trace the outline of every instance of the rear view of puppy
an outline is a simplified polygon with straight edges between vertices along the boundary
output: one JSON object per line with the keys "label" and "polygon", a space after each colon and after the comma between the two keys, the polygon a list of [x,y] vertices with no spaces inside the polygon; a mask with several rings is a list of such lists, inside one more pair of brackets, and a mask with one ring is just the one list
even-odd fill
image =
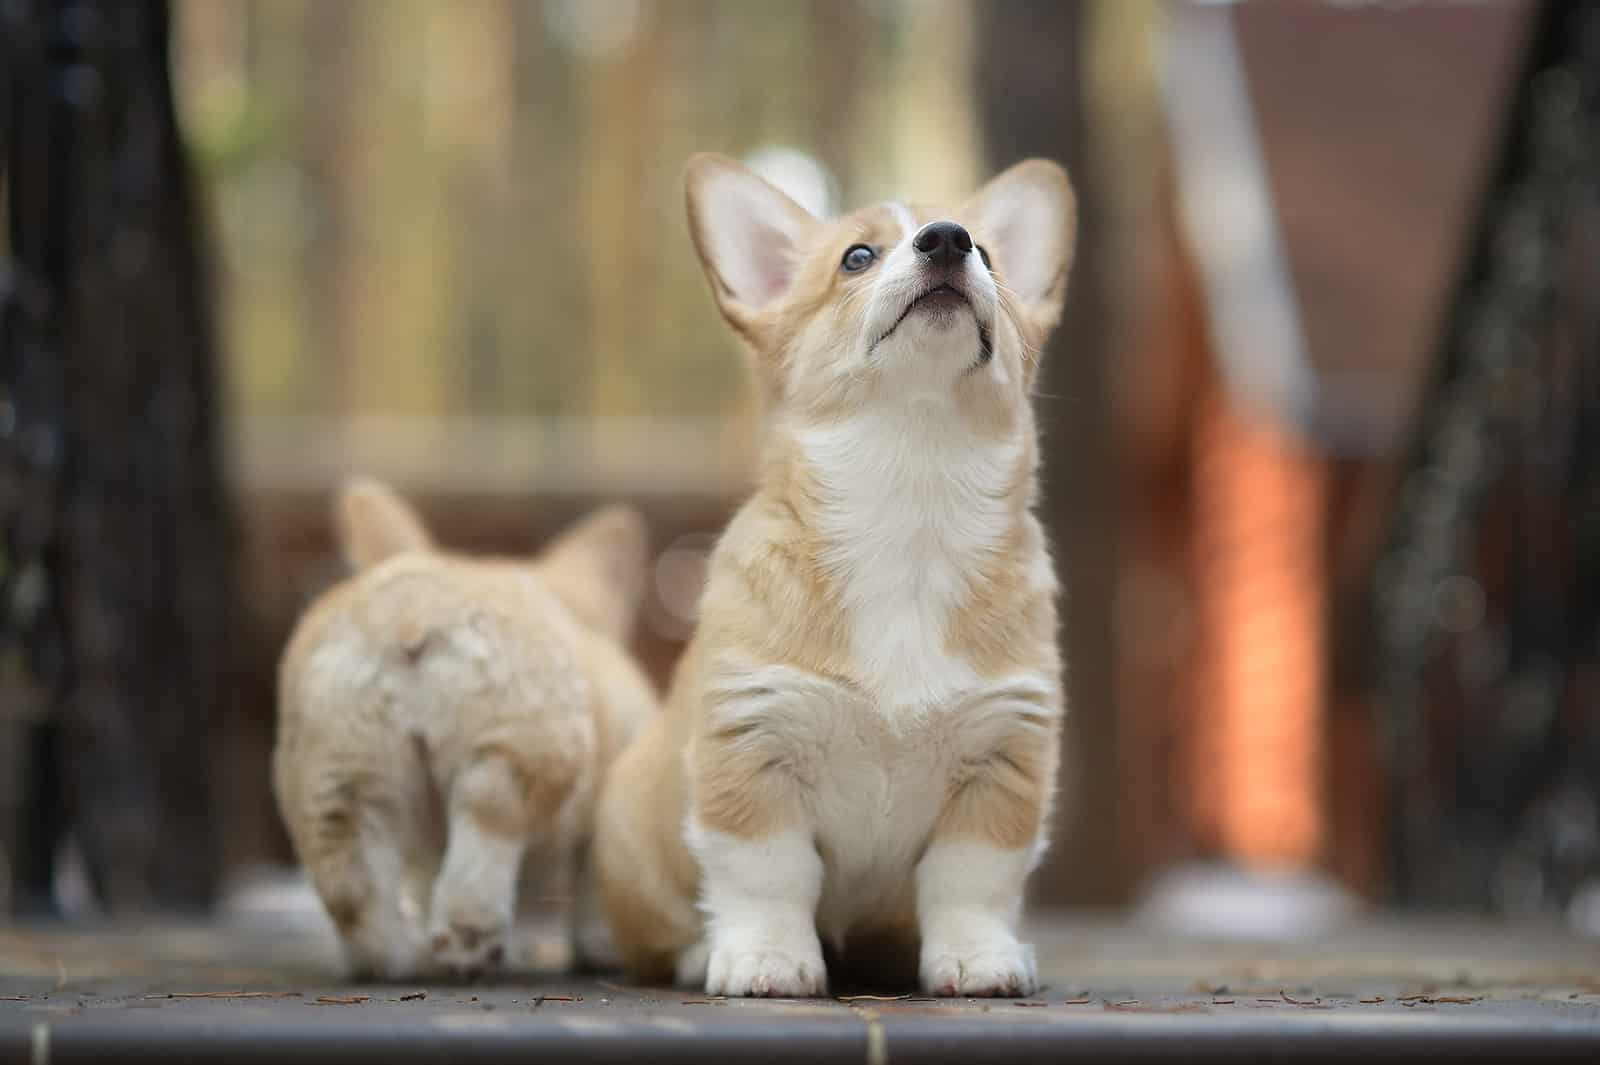
{"label": "rear view of puppy", "polygon": [[[528,851],[552,869],[582,860],[603,770],[657,708],[651,686],[622,648],[634,623],[646,562],[646,534],[639,515],[621,506],[588,515],[534,559],[469,559],[437,552],[415,511],[381,483],[359,479],[344,486],[334,511],[342,551],[356,574],[323,595],[302,618],[281,660],[274,790],[295,847],[343,940],[352,975],[399,979],[421,974],[472,976],[507,965],[519,870]],[[573,915],[587,921],[582,890]]]}
{"label": "rear view of puppy", "polygon": [[825,989],[824,945],[853,972],[904,960],[899,974],[940,995],[1023,995],[1037,987],[1032,950],[1016,937],[1025,880],[1041,853],[1054,789],[1063,698],[1056,630],[1056,578],[1034,507],[1037,441],[1030,396],[1041,346],[1062,310],[1076,218],[1070,184],[1060,167],[1037,159],[1011,168],[953,210],[882,203],[832,221],[819,220],[735,161],[701,155],[687,175],[690,228],[723,315],[751,352],[766,411],[759,491],[738,512],[712,555],[698,629],[677,674],[667,708],[613,766],[598,818],[596,848],[604,905],[627,963],[638,978],[704,982],[708,992],[732,995],[817,995]]}

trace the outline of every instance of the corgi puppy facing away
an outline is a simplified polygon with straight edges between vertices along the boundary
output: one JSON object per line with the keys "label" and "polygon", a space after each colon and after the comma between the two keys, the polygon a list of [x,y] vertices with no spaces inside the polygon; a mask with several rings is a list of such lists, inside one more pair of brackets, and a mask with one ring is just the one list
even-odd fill
{"label": "corgi puppy facing away", "polygon": [[[273,787],[292,841],[341,936],[352,975],[400,980],[417,975],[474,976],[508,965],[519,873],[526,854],[557,870],[582,862],[602,772],[657,708],[652,686],[624,651],[643,586],[647,543],[641,517],[626,507],[605,508],[580,521],[534,559],[470,559],[437,552],[417,515],[387,487],[364,478],[344,486],[334,512],[342,551],[356,574],[318,598],[299,623],[281,661]],[[582,960],[601,960],[607,946],[593,932],[602,926],[582,868],[575,868],[574,947]]]}
{"label": "corgi puppy facing away", "polygon": [[1041,855],[1053,798],[1063,701],[1053,564],[1033,508],[1038,457],[1030,395],[1040,351],[1062,308],[1074,237],[1075,203],[1065,172],[1042,159],[1013,166],[955,210],[882,203],[832,221],[819,220],[733,160],[699,155],[687,168],[690,230],[724,317],[750,350],[764,403],[765,437],[758,492],[738,512],[712,554],[698,629],[677,672],[667,708],[611,768],[597,823],[596,856],[604,907],[627,965],[641,979],[702,983],[710,994],[801,996],[825,991],[824,946],[845,970],[915,979],[936,995],[1023,995],[1037,988],[1032,949],[1017,938],[1025,879]]}

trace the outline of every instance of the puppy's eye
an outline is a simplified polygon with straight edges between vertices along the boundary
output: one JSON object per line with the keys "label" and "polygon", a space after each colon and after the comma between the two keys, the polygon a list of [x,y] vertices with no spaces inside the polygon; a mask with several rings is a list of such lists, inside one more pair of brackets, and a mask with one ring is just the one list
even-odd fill
{"label": "puppy's eye", "polygon": [[863,244],[856,244],[848,248],[841,261],[841,267],[844,272],[855,273],[864,270],[876,260],[876,252],[870,247]]}
{"label": "puppy's eye", "polygon": [[988,251],[981,245],[976,245],[976,248],[986,268],[992,271],[992,264]]}

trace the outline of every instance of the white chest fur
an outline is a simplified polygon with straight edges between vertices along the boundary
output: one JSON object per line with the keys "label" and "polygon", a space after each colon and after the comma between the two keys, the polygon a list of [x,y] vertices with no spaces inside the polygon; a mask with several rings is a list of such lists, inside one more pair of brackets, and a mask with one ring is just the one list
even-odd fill
{"label": "white chest fur", "polygon": [[962,426],[946,406],[931,402],[860,414],[832,427],[804,429],[795,436],[818,484],[821,506],[813,517],[825,546],[820,561],[839,593],[848,618],[856,680],[883,710],[919,710],[944,703],[980,683],[970,664],[947,640],[952,616],[988,559],[1003,547],[1017,514],[1005,488],[1014,481],[1022,444],[1018,440],[987,441]]}

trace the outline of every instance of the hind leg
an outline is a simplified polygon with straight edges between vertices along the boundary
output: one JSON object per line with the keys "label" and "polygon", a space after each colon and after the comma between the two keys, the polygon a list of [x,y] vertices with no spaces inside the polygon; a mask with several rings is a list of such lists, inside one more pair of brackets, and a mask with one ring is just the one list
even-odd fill
{"label": "hind leg", "polygon": [[449,797],[448,838],[443,863],[433,887],[427,930],[433,960],[456,976],[471,979],[507,965],[520,868],[529,836],[538,827],[521,773],[503,756],[492,754],[481,757],[458,775]]}
{"label": "hind leg", "polygon": [[303,862],[341,938],[349,976],[356,979],[404,980],[426,969],[427,954],[423,934],[424,899],[417,893],[415,877],[408,875],[407,833],[396,809],[363,799],[354,785],[348,782],[331,787],[313,807],[295,841]]}
{"label": "hind leg", "polygon": [[573,898],[568,920],[568,933],[575,970],[587,972],[614,970],[622,968],[622,959],[604,915],[591,846],[586,844],[577,848],[571,860],[573,867]]}
{"label": "hind leg", "polygon": [[659,723],[619,756],[610,769],[601,790],[590,851],[602,910],[622,963],[631,980],[647,984],[704,987],[707,959],[701,915],[695,904],[699,872],[681,840],[683,804],[676,780],[678,756],[676,744]]}
{"label": "hind leg", "polygon": [[348,970],[352,978],[374,978],[390,981],[407,980],[427,973],[431,968],[423,932],[423,900],[405,873],[404,859],[391,844],[368,843],[367,866],[374,873],[367,905],[353,924],[342,930],[346,949]]}

